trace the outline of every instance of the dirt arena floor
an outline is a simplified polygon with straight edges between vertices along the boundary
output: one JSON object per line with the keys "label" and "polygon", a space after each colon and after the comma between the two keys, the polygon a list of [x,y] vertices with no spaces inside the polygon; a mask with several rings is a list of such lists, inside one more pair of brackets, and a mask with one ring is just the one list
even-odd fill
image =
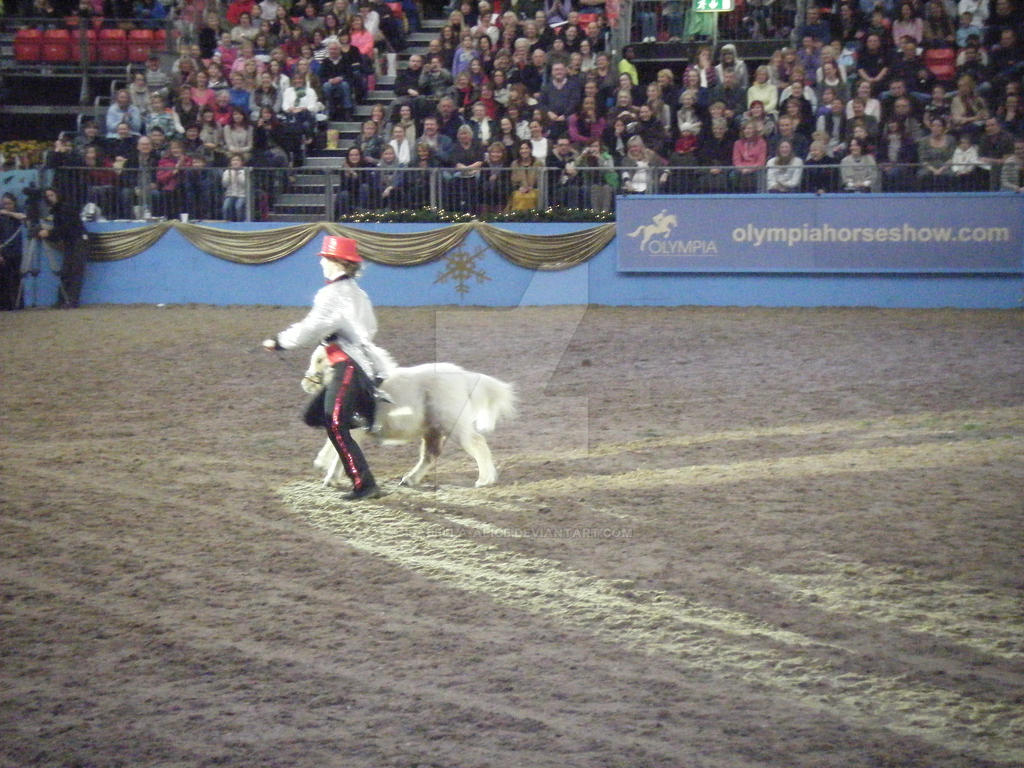
{"label": "dirt arena floor", "polygon": [[1024,339],[1021,312],[573,308],[380,310],[380,342],[405,364],[447,359],[517,383],[520,414],[490,439],[501,476],[496,487],[474,490],[475,465],[452,446],[425,489],[398,488],[397,479],[415,462],[415,446],[370,447],[370,460],[390,494],[373,502],[346,506],[338,491],[322,489],[311,463],[323,436],[299,423],[305,353],[264,354],[257,343],[303,315],[297,308],[98,307],[72,311],[30,311],[0,316],[3,487],[0,542],[0,766],[217,766],[301,768],[820,768],[1018,766],[1024,763]]}

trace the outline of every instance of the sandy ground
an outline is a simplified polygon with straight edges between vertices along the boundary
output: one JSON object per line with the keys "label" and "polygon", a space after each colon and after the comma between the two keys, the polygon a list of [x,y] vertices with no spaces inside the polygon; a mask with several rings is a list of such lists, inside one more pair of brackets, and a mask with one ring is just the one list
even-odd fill
{"label": "sandy ground", "polygon": [[415,459],[415,446],[371,447],[370,460],[390,495],[355,507],[321,486],[311,462],[323,436],[298,422],[305,355],[260,353],[257,342],[302,315],[295,308],[97,307],[70,312],[30,311],[0,317],[2,468],[0,555],[0,766],[175,766],[600,768],[1006,766],[1024,764],[1024,337],[1020,312],[561,308],[501,310],[382,309],[380,341],[404,363],[451,360],[517,383],[521,408],[490,440],[501,473],[498,486],[474,490],[475,466],[453,447],[423,490],[396,487]]}

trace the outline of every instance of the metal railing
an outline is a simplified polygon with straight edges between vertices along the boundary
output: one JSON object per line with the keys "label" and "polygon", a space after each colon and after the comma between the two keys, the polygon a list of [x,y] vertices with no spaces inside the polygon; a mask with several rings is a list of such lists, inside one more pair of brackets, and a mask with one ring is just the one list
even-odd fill
{"label": "metal railing", "polygon": [[793,37],[793,31],[803,20],[803,2],[748,0],[732,11],[701,13],[702,8],[722,8],[722,0],[634,0],[629,4],[627,27],[629,31],[628,40],[633,42],[670,41],[688,42],[699,41],[718,43],[745,41],[774,41],[780,46],[791,44]]}
{"label": "metal railing", "polygon": [[855,167],[833,162],[776,167],[688,166],[537,168],[537,183],[517,188],[510,167],[486,168],[471,172],[447,168],[245,168],[244,195],[237,195],[226,205],[224,167],[183,167],[173,174],[170,167],[67,167],[40,171],[39,186],[53,185],[63,197],[91,217],[110,219],[178,218],[185,213],[190,220],[262,220],[272,212],[319,220],[337,220],[372,212],[389,211],[397,216],[425,209],[485,217],[512,211],[575,211],[570,218],[579,218],[582,211],[613,212],[617,195],[648,194],[692,195],[725,194],[920,192],[961,193],[999,190],[999,166],[946,166],[937,174],[924,165],[885,163]]}

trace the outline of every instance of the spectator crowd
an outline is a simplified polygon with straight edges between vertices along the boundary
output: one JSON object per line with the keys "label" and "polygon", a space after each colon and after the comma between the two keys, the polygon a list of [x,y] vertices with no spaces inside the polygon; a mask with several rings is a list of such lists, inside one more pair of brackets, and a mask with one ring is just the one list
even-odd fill
{"label": "spectator crowd", "polygon": [[[713,49],[701,29],[677,24],[678,3],[647,3],[634,31],[637,40],[692,33],[693,59],[642,79],[633,44],[613,56],[608,37],[618,6],[607,0],[522,0],[499,12],[486,0],[423,9],[412,0],[390,3],[298,0],[288,7],[275,0],[235,0],[223,14],[189,4],[175,11],[195,20],[175,62],[167,69],[155,55],[115,97],[103,122],[86,121],[79,135],[59,141],[47,161],[53,169],[86,167],[89,183],[63,193],[128,218],[142,207],[156,215],[237,218],[245,215],[245,185],[278,191],[311,149],[325,146],[329,121],[350,121],[386,68],[396,75],[390,104],[377,104],[341,160],[334,214],[341,217],[359,209],[414,208],[433,202],[448,210],[481,212],[554,206],[612,210],[615,194],[723,192],[1021,190],[1024,185],[1024,50],[1020,37],[1024,16],[1017,0],[859,0],[810,6],[803,19],[788,19],[798,45],[781,47],[763,62],[744,62],[731,42]],[[438,36],[396,72],[393,64],[423,12],[447,16]],[[747,3],[738,29],[765,29],[754,3]]]}

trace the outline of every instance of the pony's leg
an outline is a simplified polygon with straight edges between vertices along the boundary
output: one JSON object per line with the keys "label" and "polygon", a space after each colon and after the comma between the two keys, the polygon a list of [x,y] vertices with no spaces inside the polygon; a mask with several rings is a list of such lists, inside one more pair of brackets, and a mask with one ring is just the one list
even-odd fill
{"label": "pony's leg", "polygon": [[445,437],[441,431],[436,429],[428,429],[421,439],[419,461],[400,481],[400,485],[413,486],[417,485],[426,473],[433,469],[441,452]]}
{"label": "pony's leg", "polygon": [[478,468],[478,478],[474,486],[480,487],[492,484],[497,480],[497,474],[489,447],[484,437],[474,430],[470,429],[460,434],[460,446],[476,461]]}
{"label": "pony's leg", "polygon": [[322,471],[326,471],[331,463],[333,458],[337,453],[329,440],[325,440],[324,444],[317,455],[314,461],[314,468],[318,469]]}

